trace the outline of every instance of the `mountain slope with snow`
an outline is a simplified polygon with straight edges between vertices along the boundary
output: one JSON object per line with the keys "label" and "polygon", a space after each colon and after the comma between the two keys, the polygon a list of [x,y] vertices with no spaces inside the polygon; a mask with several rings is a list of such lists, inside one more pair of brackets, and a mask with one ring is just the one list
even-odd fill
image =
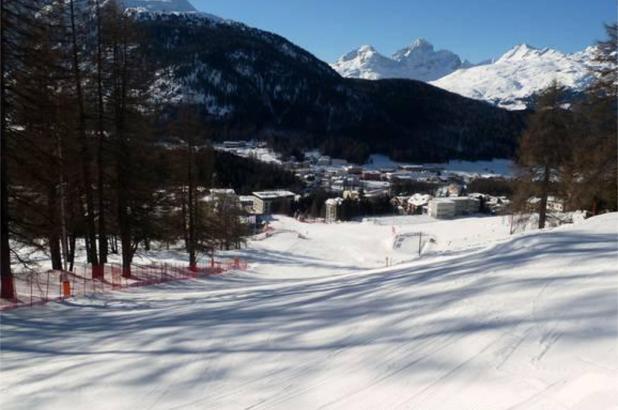
{"label": "mountain slope with snow", "polygon": [[122,3],[125,7],[142,11],[155,12],[163,12],[168,13],[172,12],[185,13],[192,13],[197,11],[193,5],[187,0],[122,0]]}
{"label": "mountain slope with snow", "polygon": [[467,66],[456,54],[446,50],[435,51],[433,45],[423,39],[418,39],[409,46],[398,51],[390,58],[381,54],[371,46],[365,45],[342,56],[338,61],[331,65],[338,73],[345,77],[375,80],[388,78],[409,79],[424,81],[430,81],[438,79],[460,68]]}
{"label": "mountain slope with snow", "polygon": [[362,154],[378,152],[410,161],[443,161],[456,158],[465,159],[507,158],[514,154],[517,138],[523,126],[523,116],[454,94],[422,82],[406,80],[388,80],[377,82],[343,78],[327,64],[283,37],[236,22],[214,18],[200,13],[164,13],[142,12],[136,14],[144,39],[143,44],[151,65],[158,68],[155,83],[151,89],[170,119],[181,102],[199,105],[205,124],[219,126],[216,136],[221,139],[260,138],[283,141],[302,140],[312,144],[309,148],[324,147],[327,155],[341,155],[350,160],[361,162],[366,159]]}
{"label": "mountain slope with snow", "polygon": [[581,92],[590,82],[592,77],[589,70],[595,48],[590,47],[583,51],[571,54],[567,54],[551,49],[538,49],[522,43],[510,50],[492,64],[460,69],[431,83],[436,86],[471,98],[488,101],[499,106],[510,109],[526,109],[535,95],[555,80],[573,92]]}
{"label": "mountain slope with snow", "polygon": [[343,56],[335,63],[331,65],[339,74],[345,77],[366,79],[397,78],[400,74],[400,67],[397,62],[381,54],[373,47],[369,45],[364,45],[350,52]]}
{"label": "mountain slope with snow", "polygon": [[[102,409],[239,408],[271,409],[308,408],[359,409],[384,408],[452,409],[610,409],[618,402],[618,321],[616,260],[618,256],[618,214],[608,214],[570,226],[508,237],[508,225],[501,226],[497,218],[475,218],[438,222],[416,217],[405,218],[418,224],[400,224],[403,219],[383,218],[382,223],[302,224],[290,218],[279,218],[272,237],[250,243],[246,252],[253,255],[248,272],[137,289],[0,314],[1,404],[2,409],[66,409],[67,403],[76,408]],[[391,224],[398,230],[433,234],[436,254],[392,267],[375,269],[393,243]],[[412,255],[416,241],[413,237],[407,254]]]}

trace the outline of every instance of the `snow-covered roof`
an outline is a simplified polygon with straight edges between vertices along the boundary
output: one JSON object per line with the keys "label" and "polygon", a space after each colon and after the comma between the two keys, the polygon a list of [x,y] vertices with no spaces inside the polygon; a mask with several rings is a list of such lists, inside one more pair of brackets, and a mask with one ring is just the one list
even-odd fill
{"label": "snow-covered roof", "polygon": [[452,200],[455,198],[451,197],[446,197],[448,198],[435,198],[430,201],[430,203],[439,204],[453,204],[454,206],[455,202]]}
{"label": "snow-covered roof", "polygon": [[217,188],[215,189],[210,189],[210,193],[213,195],[235,195],[236,193],[234,189]]}
{"label": "snow-covered roof", "polygon": [[460,197],[448,197],[448,199],[455,202],[468,201],[474,200],[474,201],[478,200],[478,198],[467,196],[464,196]]}
{"label": "snow-covered roof", "polygon": [[409,198],[407,202],[412,205],[419,206],[421,206],[427,204],[432,198],[432,196],[427,194],[414,194]]}
{"label": "snow-covered roof", "polygon": [[338,197],[336,198],[331,198],[326,200],[325,203],[326,205],[335,206],[339,205],[343,202],[343,198]]}
{"label": "snow-covered roof", "polygon": [[[547,202],[550,203],[559,203],[563,202],[563,200],[554,196],[548,196],[547,198]],[[536,204],[540,202],[541,200],[541,198],[537,197],[531,197],[528,199],[528,203],[532,204]]]}
{"label": "snow-covered roof", "polygon": [[253,192],[253,196],[254,196],[261,199],[272,199],[283,198],[292,196],[292,197],[296,195],[293,192],[285,190],[272,190],[270,191],[263,191]]}
{"label": "snow-covered roof", "polygon": [[365,180],[363,181],[362,182],[364,187],[368,189],[386,189],[390,187],[390,182],[386,181],[379,181]]}
{"label": "snow-covered roof", "polygon": [[365,197],[376,197],[389,194],[388,193],[388,189],[382,189],[378,188],[380,189],[369,190],[371,191],[366,191],[364,194]]}

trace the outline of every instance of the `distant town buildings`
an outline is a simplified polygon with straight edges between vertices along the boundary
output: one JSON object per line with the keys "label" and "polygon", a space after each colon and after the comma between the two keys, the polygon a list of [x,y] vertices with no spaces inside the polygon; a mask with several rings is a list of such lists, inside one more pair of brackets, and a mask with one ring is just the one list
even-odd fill
{"label": "distant town buildings", "polygon": [[214,189],[210,189],[208,194],[201,198],[201,201],[210,203],[216,207],[223,206],[232,206],[240,208],[241,204],[238,197],[236,193],[233,189],[222,189],[216,188]]}
{"label": "distant town buildings", "polygon": [[427,194],[417,194],[419,193],[413,195],[407,199],[407,203],[406,214],[419,214],[423,213],[423,209],[426,208],[433,197]]}
{"label": "distant town buildings", "polygon": [[429,216],[438,219],[447,219],[455,217],[455,204],[453,201],[446,198],[436,198],[428,203],[427,209]]}
{"label": "distant town buildings", "polygon": [[255,197],[251,195],[241,195],[240,197],[239,195],[239,200],[244,211],[250,214],[254,213],[254,205]]}
{"label": "distant town buildings", "polygon": [[341,198],[332,198],[325,201],[325,222],[330,223],[335,222],[339,219],[338,210],[344,200]]}
{"label": "distant town buildings", "polygon": [[[561,199],[550,195],[547,199],[547,207],[548,211],[553,212],[564,212],[564,201]],[[537,197],[530,197],[528,203],[532,206],[537,206],[541,199]]]}
{"label": "distant town buildings", "polygon": [[253,208],[254,212],[259,215],[267,215],[274,213],[282,212],[287,209],[288,209],[295,197],[295,193],[284,190],[273,190],[271,191],[261,191],[253,193],[254,198]]}
{"label": "distant town buildings", "polygon": [[427,204],[427,213],[432,217],[438,219],[447,219],[459,216],[472,214],[480,212],[480,200],[477,198],[466,196],[462,197],[434,198]]}
{"label": "distant town buildings", "polygon": [[[333,193],[338,197],[326,200],[322,209],[322,214],[327,221],[335,221],[341,217],[341,208],[344,198],[356,201],[374,199],[378,202],[388,196],[395,212],[402,215],[427,214],[438,219],[451,218],[481,212],[499,213],[504,211],[510,201],[505,197],[496,197],[480,193],[466,195],[467,185],[474,177],[467,173],[457,174],[435,165],[409,164],[389,164],[385,166],[370,164],[364,166],[352,164],[344,160],[323,155],[316,151],[306,152],[303,159],[286,158],[282,159],[262,142],[256,141],[226,141],[215,148],[234,153],[241,156],[254,158],[267,162],[274,162],[293,173],[305,184],[304,191],[298,193],[304,195],[320,190]],[[256,192],[249,196],[240,196],[237,201],[244,210],[253,215],[268,215],[274,213],[286,213],[295,198],[295,193],[288,191],[271,190]],[[562,204],[558,201],[550,201],[549,208],[558,212]]]}

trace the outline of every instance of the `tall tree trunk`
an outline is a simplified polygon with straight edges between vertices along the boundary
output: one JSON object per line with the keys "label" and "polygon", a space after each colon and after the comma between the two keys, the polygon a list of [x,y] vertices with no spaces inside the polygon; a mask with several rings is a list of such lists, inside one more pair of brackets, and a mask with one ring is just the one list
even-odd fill
{"label": "tall tree trunk", "polygon": [[594,195],[592,199],[592,201],[591,212],[592,216],[596,216],[598,211],[597,210],[598,207],[597,206],[598,201],[596,195]]}
{"label": "tall tree trunk", "polygon": [[118,195],[118,218],[120,234],[120,242],[122,262],[122,276],[126,278],[130,278],[132,274],[131,270],[131,266],[133,254],[132,245],[132,230],[127,198],[126,185],[123,177],[121,177]]}
{"label": "tall tree trunk", "polygon": [[544,229],[546,224],[547,212],[547,205],[549,192],[550,178],[550,167],[545,165],[544,170],[543,179],[541,183],[541,196],[539,204],[539,229]]}
{"label": "tall tree trunk", "polygon": [[101,153],[103,148],[102,137],[99,144],[99,151],[97,156],[98,172],[98,180],[97,184],[98,186],[98,218],[99,240],[99,262],[103,264],[107,262],[107,257],[109,252],[108,245],[108,241],[105,206],[105,188],[103,162],[102,155]]}
{"label": "tall tree trunk", "polygon": [[78,131],[82,169],[82,174],[84,191],[86,198],[86,229],[87,241],[89,245],[87,248],[89,262],[94,265],[98,265],[98,261],[96,245],[96,232],[95,225],[94,202],[90,166],[91,161],[86,132],[86,120],[81,80],[81,72],[79,63],[77,37],[75,19],[75,13],[74,0],[70,0],[70,17],[72,48],[73,66],[73,71],[78,108]]}
{"label": "tall tree trunk", "polygon": [[133,258],[131,235],[131,231],[129,227],[123,229],[121,235],[122,260],[123,272],[123,277],[130,278],[132,274],[131,270],[132,256]]}
{"label": "tall tree trunk", "polygon": [[59,174],[58,178],[59,182],[58,186],[59,190],[59,208],[60,212],[59,216],[60,220],[61,238],[61,243],[63,266],[63,270],[67,270],[68,256],[67,226],[66,209],[65,175],[64,170],[64,158],[61,137],[57,134],[57,151]]}
{"label": "tall tree trunk", "polygon": [[75,254],[76,246],[76,238],[75,234],[71,234],[70,237],[69,241],[68,256],[69,270],[71,273],[74,269]]}
{"label": "tall tree trunk", "polygon": [[7,56],[6,49],[7,45],[6,30],[5,0],[0,0],[0,112],[0,191],[0,260],[0,297],[6,299],[15,299],[16,295],[11,267],[9,235],[8,185],[7,142],[7,117],[6,74],[6,60]]}
{"label": "tall tree trunk", "polygon": [[63,270],[62,261],[61,249],[60,244],[60,240],[59,236],[52,231],[51,233],[50,231],[49,244],[51,261],[53,270]]}
{"label": "tall tree trunk", "polygon": [[104,190],[105,186],[104,160],[103,156],[104,148],[104,110],[103,97],[102,74],[102,31],[100,1],[96,0],[97,28],[97,55],[96,60],[97,70],[97,93],[98,101],[97,124],[98,140],[97,163],[98,177],[97,181],[98,201],[98,218],[99,240],[99,257],[102,264],[107,263],[108,248],[108,244],[105,209],[105,194]]}
{"label": "tall tree trunk", "polygon": [[48,218],[49,230],[48,237],[50,254],[52,266],[52,269],[57,270],[62,270],[62,260],[60,244],[60,236],[58,230],[59,229],[57,195],[56,189],[53,185],[49,187],[48,198]]}
{"label": "tall tree trunk", "polygon": [[116,87],[115,115],[116,137],[117,185],[118,219],[123,271],[123,277],[127,278],[131,277],[132,247],[132,223],[129,206],[129,187],[131,163],[125,134],[126,98],[126,66],[127,62],[126,57],[126,43],[119,44],[115,41],[114,48],[114,68]]}
{"label": "tall tree trunk", "polygon": [[77,235],[74,227],[72,224],[74,224],[76,220],[76,209],[78,212],[81,208],[80,209],[76,202],[81,202],[72,195],[68,203],[72,205],[68,207],[68,221],[71,221],[72,223],[68,232],[67,256],[68,269],[69,272],[73,272],[75,259],[76,249]]}
{"label": "tall tree trunk", "polygon": [[110,242],[111,248],[111,252],[115,254],[118,254],[117,235],[113,234]]}
{"label": "tall tree trunk", "polygon": [[129,160],[126,155],[128,149],[124,142],[123,131],[122,120],[120,119],[116,129],[119,140],[117,155],[117,213],[121,252],[122,257],[123,277],[127,278],[131,277],[132,245],[132,224],[129,205],[128,194],[129,196],[128,181],[129,178],[128,174]]}
{"label": "tall tree trunk", "polygon": [[185,191],[185,187],[184,184],[181,188],[181,207],[182,225],[182,229],[183,237],[185,245],[185,248],[188,252],[189,248],[189,236],[187,206],[187,201]]}
{"label": "tall tree trunk", "polygon": [[192,270],[196,265],[196,252],[195,207],[196,207],[195,200],[195,182],[193,176],[193,154],[192,135],[187,138],[190,142],[188,144],[188,162],[187,166],[188,186],[188,205],[189,227],[188,238],[189,236],[189,245],[188,249],[189,257],[189,265]]}

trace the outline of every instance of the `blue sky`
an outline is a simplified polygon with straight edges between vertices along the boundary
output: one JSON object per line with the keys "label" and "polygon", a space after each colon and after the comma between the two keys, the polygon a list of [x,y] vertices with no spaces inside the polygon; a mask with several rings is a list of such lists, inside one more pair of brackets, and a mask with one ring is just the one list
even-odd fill
{"label": "blue sky", "polygon": [[448,49],[473,62],[499,56],[516,44],[525,43],[538,47],[551,47],[567,52],[579,51],[604,36],[602,23],[616,21],[616,0],[353,0],[190,0],[197,9],[280,34],[325,61],[333,62],[341,55],[363,44],[371,44],[384,54],[389,55],[421,36],[439,48]]}

